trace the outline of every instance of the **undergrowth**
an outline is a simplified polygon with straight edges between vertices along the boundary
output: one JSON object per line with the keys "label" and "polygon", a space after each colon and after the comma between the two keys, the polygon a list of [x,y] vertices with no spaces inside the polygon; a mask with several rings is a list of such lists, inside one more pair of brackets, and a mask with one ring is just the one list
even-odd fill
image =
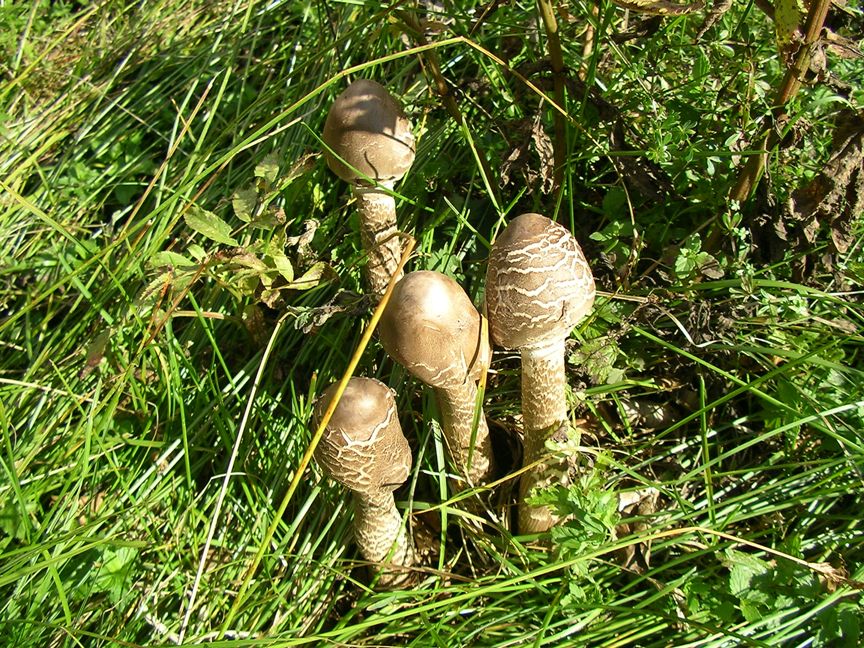
{"label": "undergrowth", "polygon": [[[862,630],[864,417],[862,389],[862,187],[854,182],[832,214],[789,207],[828,167],[849,119],[861,134],[862,62],[827,53],[827,71],[793,99],[765,175],[747,201],[731,201],[728,192],[758,145],[785,70],[764,3],[736,3],[697,39],[705,12],[653,17],[609,3],[560,3],[557,14],[566,78],[564,139],[554,137],[553,76],[537,6],[529,2],[176,2],[33,2],[0,5],[0,430],[0,643],[11,646],[192,645],[700,645],[859,645]],[[362,77],[381,81],[403,103],[418,136],[416,163],[396,191],[400,228],[418,240],[408,269],[433,269],[455,277],[479,306],[490,243],[511,217],[530,210],[567,225],[583,246],[601,289],[595,309],[568,341],[568,373],[579,476],[571,487],[544,495],[570,518],[545,538],[514,535],[510,519],[515,484],[504,475],[477,524],[474,493],[452,493],[434,398],[371,342],[354,373],[379,378],[397,390],[400,418],[415,455],[411,479],[395,494],[425,555],[412,588],[374,592],[351,540],[349,496],[312,463],[289,498],[288,486],[309,447],[311,407],[318,393],[344,373],[371,313],[361,282],[364,261],[349,191],[324,165],[319,138],[328,106],[349,80]],[[519,367],[516,354],[497,350],[485,389],[487,415],[504,461],[518,461]],[[831,32],[861,44],[862,11],[853,2],[828,14]],[[565,149],[560,191],[552,164],[554,148]]]}

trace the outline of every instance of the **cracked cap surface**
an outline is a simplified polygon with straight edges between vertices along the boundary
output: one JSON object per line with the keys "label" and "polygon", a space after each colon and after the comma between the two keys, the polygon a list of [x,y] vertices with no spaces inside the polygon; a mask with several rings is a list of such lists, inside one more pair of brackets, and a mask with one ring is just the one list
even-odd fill
{"label": "cracked cap surface", "polygon": [[569,230],[540,214],[526,213],[514,218],[495,242],[490,252],[486,278],[486,305],[492,339],[505,348],[516,349],[542,345],[553,340],[566,337],[572,329],[592,308],[595,296],[595,283],[589,266],[577,242]]}
{"label": "cracked cap surface", "polygon": [[[335,411],[314,454],[317,461],[329,476],[356,492],[366,492],[374,490],[394,490],[408,478],[412,463],[410,447],[402,432],[392,391],[383,383],[375,379],[356,377],[350,379]],[[334,383],[326,389],[316,403],[313,416],[315,424],[319,423],[335,394],[338,383]]]}

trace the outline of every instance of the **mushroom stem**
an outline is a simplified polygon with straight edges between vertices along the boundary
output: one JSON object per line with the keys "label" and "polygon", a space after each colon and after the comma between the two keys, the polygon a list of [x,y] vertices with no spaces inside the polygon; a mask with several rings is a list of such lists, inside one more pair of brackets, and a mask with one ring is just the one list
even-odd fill
{"label": "mushroom stem", "polygon": [[[411,566],[414,561],[414,552],[401,516],[396,506],[391,492],[384,490],[371,490],[363,492],[355,492],[353,497],[354,509],[354,530],[356,543],[365,559],[379,566],[380,571],[379,584],[384,587],[398,586],[410,576],[410,570],[399,571],[398,566]],[[382,563],[389,566],[381,568]]]}
{"label": "mushroom stem", "polygon": [[[521,351],[522,372],[521,391],[524,434],[524,465],[528,465],[544,458],[547,453],[545,445],[547,440],[558,436],[559,429],[566,436],[568,413],[566,402],[565,343],[564,338],[545,343],[541,346],[524,347]],[[555,524],[558,519],[547,506],[531,506],[524,503],[526,498],[535,487],[547,487],[555,483],[565,484],[565,467],[548,457],[522,476],[520,485],[519,531],[524,534],[545,532]]]}
{"label": "mushroom stem", "polygon": [[[379,297],[383,295],[391,277],[396,271],[402,252],[401,240],[398,232],[394,197],[377,187],[364,187],[355,185],[353,189],[359,215],[361,242],[368,255],[366,267],[366,278],[371,292]],[[386,189],[392,188],[392,183],[381,183]]]}
{"label": "mushroom stem", "polygon": [[468,379],[464,383],[446,388],[435,389],[441,411],[443,431],[449,447],[450,454],[460,473],[466,477],[471,486],[487,483],[492,477],[494,471],[492,447],[487,422],[481,409],[474,433],[474,422],[478,391],[477,386],[472,380]]}
{"label": "mushroom stem", "polygon": [[490,350],[480,315],[465,292],[454,279],[435,271],[416,271],[408,274],[397,283],[381,318],[378,329],[382,346],[394,360],[404,366],[415,377],[435,389],[440,404],[443,431],[454,466],[470,485],[480,485],[491,480],[494,462],[487,424],[480,410],[476,434],[473,430],[477,400],[477,383],[488,369]]}

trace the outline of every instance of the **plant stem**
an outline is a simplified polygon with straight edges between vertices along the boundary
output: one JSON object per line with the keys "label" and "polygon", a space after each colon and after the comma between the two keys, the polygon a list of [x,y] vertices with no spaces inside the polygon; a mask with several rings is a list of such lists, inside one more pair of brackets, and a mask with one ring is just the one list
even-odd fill
{"label": "plant stem", "polygon": [[[439,56],[436,49],[431,48],[426,50],[420,55],[421,61],[425,61],[425,66],[434,81],[434,88],[448,113],[460,128],[470,134],[470,127],[465,119],[457,101],[450,89],[450,85],[442,73]],[[476,159],[491,199],[496,206],[500,204],[497,194],[495,180],[485,156],[481,151],[477,150]],[[412,13],[408,11],[398,11],[397,13],[419,46],[424,47],[428,45],[424,30]],[[471,146],[476,149],[476,144]]]}
{"label": "plant stem", "polygon": [[[370,188],[354,186],[353,190],[359,214],[361,242],[368,255],[365,269],[366,279],[370,292],[380,298],[383,294],[391,278],[395,273],[402,253],[400,236],[398,232],[395,207],[395,200],[392,195],[374,187]],[[396,280],[403,276],[400,270]]]}
{"label": "plant stem", "polygon": [[[414,561],[414,551],[401,515],[396,507],[392,492],[385,490],[373,490],[366,492],[355,492],[353,497],[354,507],[354,526],[355,540],[361,554],[366,560],[379,566],[380,573],[378,584],[384,587],[392,587],[403,583],[411,573],[397,567],[410,567]],[[388,564],[398,568],[388,567]]]}
{"label": "plant stem", "polygon": [[[565,65],[559,37],[558,26],[553,5],[551,0],[538,0],[538,8],[547,36],[547,45],[553,77],[554,99],[559,108],[564,109],[565,93]],[[553,178],[555,192],[562,186],[564,169],[566,160],[566,127],[564,115],[556,109],[553,116],[554,122],[554,173]]]}
{"label": "plant stem", "polygon": [[768,152],[780,142],[780,136],[775,126],[785,121],[788,117],[786,110],[787,103],[796,96],[801,86],[801,79],[809,68],[813,50],[823,27],[832,0],[813,0],[807,17],[805,37],[792,66],[788,69],[775,101],[773,113],[772,126],[761,138],[760,153],[749,158],[729,196],[731,200],[744,201],[749,197],[761,178],[767,161]]}

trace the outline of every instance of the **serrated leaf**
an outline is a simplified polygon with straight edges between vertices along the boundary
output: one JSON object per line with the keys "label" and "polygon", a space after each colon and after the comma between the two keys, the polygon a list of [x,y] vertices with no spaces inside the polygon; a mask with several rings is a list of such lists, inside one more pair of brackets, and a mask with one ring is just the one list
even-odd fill
{"label": "serrated leaf", "polygon": [[31,502],[25,504],[27,511],[21,511],[18,505],[13,502],[12,498],[8,498],[2,508],[0,508],[0,530],[13,538],[20,540],[26,539],[29,526],[25,517],[36,509],[36,504]]}
{"label": "serrated leaf", "polygon": [[155,306],[160,303],[169,290],[179,293],[186,289],[197,275],[197,270],[186,270],[184,271],[164,271],[150,281],[139,293],[134,302],[137,311],[140,316],[150,313]]}
{"label": "serrated leaf", "polygon": [[279,225],[284,224],[286,220],[285,212],[281,209],[270,209],[259,214],[255,219],[251,221],[250,226],[262,229],[273,229]]}
{"label": "serrated leaf", "polygon": [[270,239],[263,242],[262,249],[264,255],[274,256],[283,253],[287,245],[287,236],[284,228],[276,228],[272,233]]}
{"label": "serrated leaf", "polygon": [[275,274],[268,265],[254,254],[241,250],[225,258],[216,269],[220,278],[226,286],[244,296],[252,296],[261,284],[268,288],[272,281],[271,273]]}
{"label": "serrated leaf", "polygon": [[131,547],[110,547],[103,551],[101,565],[94,581],[94,589],[108,593],[110,599],[115,603],[119,601],[127,587],[127,582],[130,572],[138,551]]}
{"label": "serrated leaf", "polygon": [[198,263],[176,252],[166,250],[155,253],[148,262],[151,267],[158,268],[169,266],[178,267],[194,267]]}
{"label": "serrated leaf", "polygon": [[227,257],[226,264],[231,270],[244,268],[249,269],[257,273],[262,273],[267,271],[267,264],[253,254],[242,251]]}
{"label": "serrated leaf", "polygon": [[237,190],[233,195],[232,200],[232,206],[235,216],[242,221],[246,223],[251,222],[253,211],[257,202],[258,194],[254,188]]}
{"label": "serrated leaf", "polygon": [[741,600],[739,603],[739,607],[745,619],[750,623],[755,623],[759,621],[763,618],[763,614],[759,606],[747,600]]}
{"label": "serrated leaf", "polygon": [[212,212],[193,207],[184,214],[184,220],[189,227],[198,233],[213,241],[227,245],[234,246],[239,246],[238,241],[231,236],[231,226]]}
{"label": "serrated leaf", "polygon": [[691,273],[695,267],[695,262],[693,257],[681,252],[675,261],[674,268],[675,274],[679,277],[686,277],[691,274]]}
{"label": "serrated leaf", "polygon": [[674,16],[683,15],[700,10],[705,5],[702,0],[688,4],[681,5],[667,0],[613,0],[614,3],[621,7],[635,12],[654,15],[659,15]]}
{"label": "serrated leaf", "polygon": [[207,257],[207,253],[204,248],[200,245],[196,243],[192,243],[187,247],[187,251],[195,260],[199,262],[203,262]]}
{"label": "serrated leaf", "polygon": [[150,310],[155,304],[159,296],[170,287],[173,279],[173,273],[169,271],[165,271],[152,279],[141,291],[136,298],[134,302],[139,315],[142,315]]}
{"label": "serrated leaf", "polygon": [[270,308],[274,309],[278,309],[283,301],[280,290],[270,290],[266,289],[260,292],[259,299],[260,301]]}
{"label": "serrated leaf", "polygon": [[726,557],[730,571],[730,593],[736,596],[745,597],[754,589],[752,582],[754,578],[765,574],[770,570],[770,566],[765,562],[753,556],[733,550],[727,550]]}

